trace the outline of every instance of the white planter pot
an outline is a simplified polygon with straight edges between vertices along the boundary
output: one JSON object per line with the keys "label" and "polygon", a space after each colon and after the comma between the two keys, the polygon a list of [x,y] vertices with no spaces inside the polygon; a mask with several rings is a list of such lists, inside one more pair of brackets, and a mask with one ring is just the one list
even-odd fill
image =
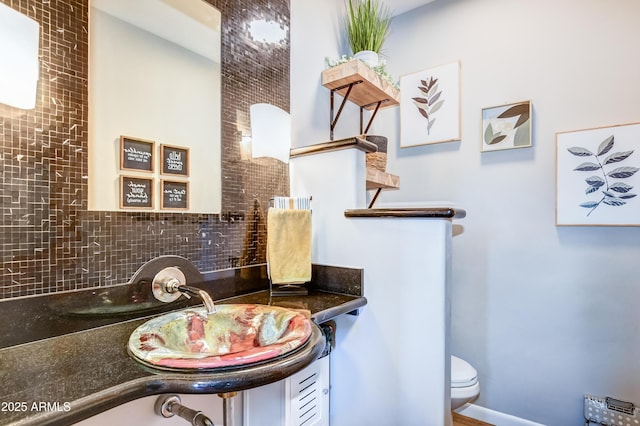
{"label": "white planter pot", "polygon": [[377,52],[366,50],[355,53],[354,58],[358,59],[362,61],[371,67],[379,66],[379,57]]}

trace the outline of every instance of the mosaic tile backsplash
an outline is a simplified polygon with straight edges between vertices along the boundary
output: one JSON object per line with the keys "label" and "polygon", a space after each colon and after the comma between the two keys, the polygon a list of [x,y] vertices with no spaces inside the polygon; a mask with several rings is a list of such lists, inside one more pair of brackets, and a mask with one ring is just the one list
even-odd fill
{"label": "mosaic tile backsplash", "polygon": [[[222,215],[87,211],[87,152],[88,0],[0,0],[40,23],[40,76],[36,109],[27,111],[19,110],[0,104],[0,255],[2,260],[0,299],[125,283],[144,262],[163,254],[181,255],[189,259],[203,272],[261,263],[265,261],[266,209],[269,197],[288,194],[288,169],[285,164],[270,159],[248,160],[241,154],[238,131],[248,127],[249,106],[255,103],[267,102],[289,111],[289,4],[287,0],[206,0],[222,12]],[[274,44],[253,40],[248,30],[250,22],[258,19],[276,22],[286,33],[286,39]]]}

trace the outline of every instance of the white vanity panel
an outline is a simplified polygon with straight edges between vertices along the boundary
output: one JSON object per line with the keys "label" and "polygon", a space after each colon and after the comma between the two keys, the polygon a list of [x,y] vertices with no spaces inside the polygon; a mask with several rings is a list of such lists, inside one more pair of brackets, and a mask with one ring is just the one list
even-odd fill
{"label": "white vanity panel", "polygon": [[337,318],[336,347],[332,355],[331,382],[331,426],[347,426],[371,424],[426,425],[450,425],[450,360],[449,337],[452,221],[445,218],[345,218],[345,209],[366,209],[365,153],[355,148],[295,156],[291,161],[291,196],[312,195],[313,263],[364,268],[364,295],[368,302],[357,317],[346,315]]}

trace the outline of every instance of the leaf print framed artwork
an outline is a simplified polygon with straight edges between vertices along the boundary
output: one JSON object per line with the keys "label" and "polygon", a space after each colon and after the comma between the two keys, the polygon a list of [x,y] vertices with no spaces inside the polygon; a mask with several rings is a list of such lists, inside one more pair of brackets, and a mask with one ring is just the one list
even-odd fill
{"label": "leaf print framed artwork", "polygon": [[400,116],[401,132],[400,147],[407,147],[460,140],[461,136],[460,123],[460,62],[458,61],[406,75],[400,77]]}
{"label": "leaf print framed artwork", "polygon": [[628,124],[574,131],[556,133],[557,177],[556,225],[603,226],[640,226],[640,199],[637,195],[640,190],[640,151],[640,123]]}
{"label": "leaf print framed artwork", "polygon": [[481,152],[509,149],[532,147],[532,109],[530,100],[505,105],[486,108],[482,109],[482,141]]}

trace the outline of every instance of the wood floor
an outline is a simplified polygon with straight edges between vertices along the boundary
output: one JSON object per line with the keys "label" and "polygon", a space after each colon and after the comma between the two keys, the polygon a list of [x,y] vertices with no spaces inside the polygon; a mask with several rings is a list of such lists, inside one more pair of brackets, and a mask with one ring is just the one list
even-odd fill
{"label": "wood floor", "polygon": [[484,422],[455,413],[453,413],[453,425],[456,426],[494,426],[490,424],[485,422]]}

